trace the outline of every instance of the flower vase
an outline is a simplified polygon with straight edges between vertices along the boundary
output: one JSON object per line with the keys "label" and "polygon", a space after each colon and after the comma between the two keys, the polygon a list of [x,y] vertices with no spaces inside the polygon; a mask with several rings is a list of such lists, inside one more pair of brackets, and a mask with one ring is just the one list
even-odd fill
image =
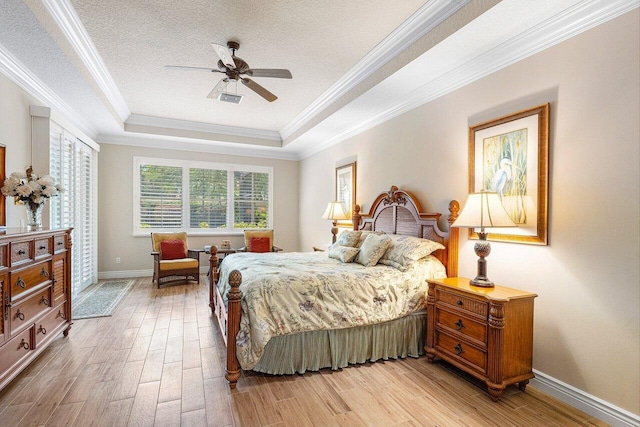
{"label": "flower vase", "polygon": [[27,214],[27,225],[29,230],[34,230],[42,228],[42,212],[44,207],[44,203],[39,204],[27,202],[25,203],[25,207]]}

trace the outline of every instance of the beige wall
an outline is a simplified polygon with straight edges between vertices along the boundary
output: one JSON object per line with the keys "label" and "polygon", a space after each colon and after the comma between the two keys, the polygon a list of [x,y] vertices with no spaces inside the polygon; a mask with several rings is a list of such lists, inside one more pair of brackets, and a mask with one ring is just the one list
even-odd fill
{"label": "beige wall", "polygon": [[[99,157],[99,192],[98,213],[100,221],[99,228],[98,267],[101,275],[108,275],[113,272],[152,270],[151,246],[150,237],[133,236],[133,156],[139,156],[267,166],[274,168],[274,207],[273,212],[274,222],[275,244],[287,251],[296,251],[298,247],[298,174],[299,161],[278,160],[161,149],[154,149],[108,144],[101,144],[101,151]],[[233,248],[243,246],[242,236],[189,236],[189,245],[194,248],[212,244],[219,245],[222,239],[231,239]],[[121,257],[121,264],[115,264],[115,257]]]}
{"label": "beige wall", "polygon": [[[320,217],[327,202],[333,198],[334,167],[347,159],[357,158],[357,199],[366,212],[375,196],[393,184],[415,193],[429,211],[446,212],[450,198],[465,199],[467,192],[467,126],[544,102],[551,102],[549,246],[494,243],[488,262],[489,277],[498,283],[536,292],[534,362],[535,369],[633,413],[640,414],[639,224],[640,186],[639,164],[640,118],[639,14],[636,10],[381,125],[300,162],[300,245],[303,250],[330,243],[330,224]],[[459,275],[473,277],[477,266],[472,243],[462,237]]]}

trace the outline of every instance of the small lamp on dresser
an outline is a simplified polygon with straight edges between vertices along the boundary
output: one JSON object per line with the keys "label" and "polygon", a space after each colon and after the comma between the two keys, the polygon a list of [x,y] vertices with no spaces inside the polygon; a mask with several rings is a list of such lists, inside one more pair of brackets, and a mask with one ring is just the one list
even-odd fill
{"label": "small lamp on dresser", "polygon": [[336,236],[338,231],[337,222],[339,220],[348,219],[344,212],[341,202],[337,201],[329,203],[325,212],[322,217],[324,219],[329,219],[333,221],[333,225],[331,230],[332,234],[332,243],[336,243]]}
{"label": "small lamp on dresser", "polygon": [[516,227],[517,225],[513,222],[504,208],[500,198],[497,193],[485,191],[478,193],[469,194],[468,198],[463,208],[458,217],[451,227],[479,228],[479,240],[475,243],[474,248],[476,255],[480,257],[477,262],[477,276],[469,282],[473,285],[484,287],[493,287],[494,283],[487,278],[487,266],[485,258],[488,256],[491,250],[490,243],[486,240],[488,232],[484,228],[505,227]]}

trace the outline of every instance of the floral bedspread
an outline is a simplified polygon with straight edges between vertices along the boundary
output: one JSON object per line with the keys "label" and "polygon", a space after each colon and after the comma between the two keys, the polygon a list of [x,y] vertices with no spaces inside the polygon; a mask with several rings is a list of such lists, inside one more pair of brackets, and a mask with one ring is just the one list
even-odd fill
{"label": "floral bedspread", "polygon": [[261,358],[264,348],[271,337],[315,330],[328,330],[380,323],[402,317],[424,307],[427,288],[426,279],[446,277],[445,268],[436,258],[430,256],[416,263],[405,272],[383,265],[367,267],[354,263],[345,263],[329,258],[326,252],[302,252],[298,253],[240,253],[227,256],[222,262],[218,287],[225,300],[229,291],[228,276],[232,270],[239,270],[242,275],[242,315],[239,333],[236,340],[238,361],[244,370],[252,369]]}

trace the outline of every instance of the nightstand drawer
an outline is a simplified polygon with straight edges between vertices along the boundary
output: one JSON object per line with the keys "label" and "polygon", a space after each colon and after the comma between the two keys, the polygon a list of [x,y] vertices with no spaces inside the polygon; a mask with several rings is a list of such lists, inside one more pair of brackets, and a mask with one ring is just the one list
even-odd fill
{"label": "nightstand drawer", "polygon": [[474,314],[486,319],[488,316],[488,303],[484,301],[478,300],[462,295],[459,293],[450,292],[445,290],[439,289],[436,294],[436,301],[469,313]]}
{"label": "nightstand drawer", "polygon": [[483,373],[486,373],[486,352],[476,348],[463,340],[459,339],[441,331],[436,331],[435,347],[439,350],[449,355],[453,359]]}
{"label": "nightstand drawer", "polygon": [[486,347],[487,333],[487,328],[486,324],[480,323],[469,318],[438,308],[436,308],[436,325],[441,328],[443,327],[455,331],[476,341],[479,346]]}

